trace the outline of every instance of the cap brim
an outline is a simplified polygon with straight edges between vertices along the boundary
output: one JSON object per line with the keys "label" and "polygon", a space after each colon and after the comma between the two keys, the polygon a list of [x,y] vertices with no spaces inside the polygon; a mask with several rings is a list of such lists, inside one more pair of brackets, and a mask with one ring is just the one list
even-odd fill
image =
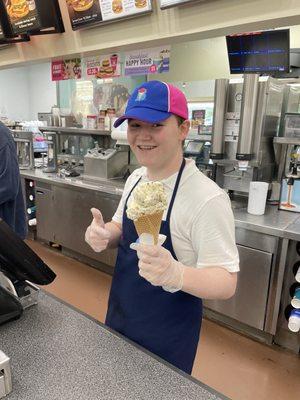
{"label": "cap brim", "polygon": [[125,120],[130,119],[136,119],[144,122],[151,123],[157,123],[164,120],[168,118],[173,114],[169,112],[164,112],[148,108],[146,108],[138,107],[131,110],[130,110],[122,116],[117,119],[114,123],[114,127],[116,128],[124,122]]}

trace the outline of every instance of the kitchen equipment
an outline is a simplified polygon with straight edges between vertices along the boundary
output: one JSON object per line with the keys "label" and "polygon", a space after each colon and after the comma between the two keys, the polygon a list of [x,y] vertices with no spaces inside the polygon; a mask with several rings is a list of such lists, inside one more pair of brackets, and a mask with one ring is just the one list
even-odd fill
{"label": "kitchen equipment", "polygon": [[[216,169],[215,179],[219,186],[230,191],[248,195],[250,181],[257,181],[272,182],[275,171],[275,157],[273,145],[273,137],[277,135],[280,121],[284,90],[285,84],[273,78],[245,74],[243,80],[230,80],[229,85],[222,81],[220,85],[217,79],[215,94],[217,103],[223,105],[215,109],[213,125],[211,156]],[[223,121],[223,133],[221,130]]]}
{"label": "kitchen equipment", "polygon": [[47,161],[46,168],[43,169],[43,172],[48,173],[53,172],[57,172],[57,137],[56,133],[50,132],[45,132],[46,140],[48,148],[47,149]]}
{"label": "kitchen equipment", "polygon": [[10,361],[9,357],[5,355],[3,351],[0,350],[0,398],[4,397],[9,394],[12,390],[12,383],[11,368]]}
{"label": "kitchen equipment", "polygon": [[106,149],[102,149],[97,146],[93,149],[89,150],[87,154],[84,157],[84,175],[90,176],[94,178],[107,179],[117,177],[125,167],[128,163],[128,151],[126,150],[110,148]]}
{"label": "kitchen equipment", "polygon": [[26,169],[34,169],[34,161],[33,138],[33,133],[28,131],[12,130],[12,135],[14,139],[16,145],[19,168],[23,170]]}

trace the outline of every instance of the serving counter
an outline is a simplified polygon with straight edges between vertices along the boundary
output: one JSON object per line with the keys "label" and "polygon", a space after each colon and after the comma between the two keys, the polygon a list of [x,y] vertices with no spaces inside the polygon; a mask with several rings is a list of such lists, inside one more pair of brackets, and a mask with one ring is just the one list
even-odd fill
{"label": "serving counter", "polygon": [[[223,301],[216,300],[204,301],[206,316],[267,343],[273,343],[278,325],[279,313],[283,314],[289,302],[288,293],[282,293],[286,272],[297,259],[295,242],[300,241],[300,214],[280,210],[275,206],[267,205],[265,214],[261,216],[247,214],[246,204],[233,201],[232,206],[234,214],[236,229],[236,241],[240,258],[240,271],[238,275],[238,284],[236,293],[231,299]],[[90,208],[95,207],[100,208],[105,221],[110,221],[119,203],[125,182],[118,180],[107,180],[91,181],[79,177],[63,179],[58,177],[54,174],[46,174],[39,170],[21,171],[24,182],[30,180],[34,181],[37,225],[37,235],[38,239],[59,244],[64,254],[71,256],[111,274],[116,261],[116,251],[111,249],[97,254],[84,242],[84,235],[87,227],[92,219]],[[281,316],[285,330],[287,325],[285,319]]]}
{"label": "serving counter", "polygon": [[222,395],[141,348],[120,335],[115,333],[100,323],[42,292],[37,306],[27,309],[19,320],[0,326],[0,348],[11,359],[13,387],[12,393],[5,398],[9,400],[62,400],[121,399],[178,400],[186,399],[193,400],[218,400],[226,398]]}

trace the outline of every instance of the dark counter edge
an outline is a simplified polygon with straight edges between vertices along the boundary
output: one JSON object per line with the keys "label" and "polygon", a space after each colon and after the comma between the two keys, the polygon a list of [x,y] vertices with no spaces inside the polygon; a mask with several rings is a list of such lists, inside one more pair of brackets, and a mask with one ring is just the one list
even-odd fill
{"label": "dark counter edge", "polygon": [[[209,392],[224,400],[231,400],[227,397],[211,387],[188,374],[156,355],[152,353],[140,345],[129,339],[125,336],[112,329],[104,324],[98,320],[94,318],[77,308],[42,288],[40,288],[41,292],[52,298],[56,301],[64,305],[99,325],[103,328],[108,331],[112,334],[125,341],[146,354],[151,357],[155,359],[181,375],[199,386],[205,389]],[[40,304],[38,302],[37,306]]]}

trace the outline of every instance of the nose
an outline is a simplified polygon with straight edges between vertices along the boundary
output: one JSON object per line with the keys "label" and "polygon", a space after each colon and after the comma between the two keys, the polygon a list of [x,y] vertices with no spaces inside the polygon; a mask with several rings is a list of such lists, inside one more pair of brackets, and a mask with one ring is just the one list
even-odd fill
{"label": "nose", "polygon": [[152,137],[151,132],[151,128],[147,127],[148,126],[145,126],[141,127],[141,128],[138,133],[138,137],[141,138],[141,136],[144,140],[147,139],[151,139]]}

